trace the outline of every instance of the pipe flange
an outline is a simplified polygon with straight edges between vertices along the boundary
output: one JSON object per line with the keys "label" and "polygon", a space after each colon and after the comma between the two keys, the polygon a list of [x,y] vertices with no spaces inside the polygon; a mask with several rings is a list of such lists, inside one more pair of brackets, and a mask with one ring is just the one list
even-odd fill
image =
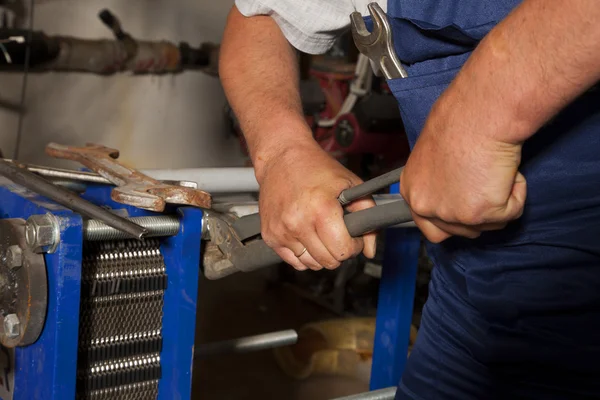
{"label": "pipe flange", "polygon": [[10,348],[32,344],[37,340],[41,333],[44,325],[47,307],[48,289],[44,255],[33,252],[26,242],[26,221],[22,219],[1,219],[0,224],[0,343],[4,346]]}

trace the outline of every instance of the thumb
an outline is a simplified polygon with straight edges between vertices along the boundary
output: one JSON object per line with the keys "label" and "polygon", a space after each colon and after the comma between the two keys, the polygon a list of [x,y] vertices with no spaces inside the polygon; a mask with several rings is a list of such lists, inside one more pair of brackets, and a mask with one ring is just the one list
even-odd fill
{"label": "thumb", "polygon": [[527,189],[527,185],[525,177],[519,172],[517,172],[513,185],[511,193],[509,197],[503,213],[506,221],[516,219],[520,217],[523,213],[525,203],[526,199]]}

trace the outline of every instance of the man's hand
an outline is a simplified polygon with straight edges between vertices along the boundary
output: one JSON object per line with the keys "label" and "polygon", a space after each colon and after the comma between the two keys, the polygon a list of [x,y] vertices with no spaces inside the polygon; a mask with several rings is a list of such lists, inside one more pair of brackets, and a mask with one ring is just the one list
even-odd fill
{"label": "man's hand", "polygon": [[[264,162],[256,172],[260,185],[260,207],[262,236],[268,245],[273,248],[282,259],[298,270],[312,269],[319,270],[323,268],[332,269],[338,267],[342,261],[357,255],[362,251],[371,259],[375,254],[375,234],[369,234],[359,238],[352,238],[345,227],[343,219],[343,208],[336,199],[342,191],[363,182],[358,177],[346,169],[322,150],[316,143],[298,142],[283,148],[279,147],[277,155]],[[353,202],[346,208],[351,211],[356,211],[374,206],[374,202],[370,198]]]}
{"label": "man's hand", "polygon": [[521,216],[526,198],[526,180],[518,171],[522,145],[499,141],[495,135],[490,135],[490,120],[484,116],[471,113],[458,102],[457,90],[452,86],[436,103],[401,175],[401,194],[410,206],[416,224],[430,241],[438,243],[453,235],[477,238],[483,231],[501,229],[510,221]]}
{"label": "man's hand", "polygon": [[489,33],[477,47],[456,78],[435,104],[401,176],[401,192],[413,211],[415,222],[430,241],[439,242],[453,235],[476,237],[483,231],[499,229],[522,214],[526,195],[526,181],[518,171],[522,144],[561,109],[600,80],[600,26],[597,22],[600,11],[596,0],[577,0],[568,4],[543,0],[526,0]]}

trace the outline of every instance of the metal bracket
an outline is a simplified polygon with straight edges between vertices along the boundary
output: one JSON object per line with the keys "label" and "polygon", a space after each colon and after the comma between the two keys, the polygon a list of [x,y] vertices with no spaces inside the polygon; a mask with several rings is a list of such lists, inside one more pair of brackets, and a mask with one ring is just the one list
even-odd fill
{"label": "metal bracket", "polygon": [[25,232],[26,222],[22,219],[5,219],[0,221],[0,316],[2,331],[0,338],[2,345],[9,348],[28,345],[34,343],[40,335],[44,325],[46,314],[48,290],[46,271],[43,255],[34,253],[26,244]]}

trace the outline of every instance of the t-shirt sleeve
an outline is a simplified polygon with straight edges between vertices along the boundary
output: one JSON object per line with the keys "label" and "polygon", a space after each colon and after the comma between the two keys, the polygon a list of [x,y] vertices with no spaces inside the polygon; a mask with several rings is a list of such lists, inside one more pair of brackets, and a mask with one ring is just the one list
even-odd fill
{"label": "t-shirt sleeve", "polygon": [[247,17],[258,15],[270,15],[278,25],[288,41],[300,51],[311,54],[322,54],[331,48],[338,36],[344,32],[350,25],[349,15],[353,12],[354,8],[351,1],[329,0],[236,0],[235,3],[240,12]]}

